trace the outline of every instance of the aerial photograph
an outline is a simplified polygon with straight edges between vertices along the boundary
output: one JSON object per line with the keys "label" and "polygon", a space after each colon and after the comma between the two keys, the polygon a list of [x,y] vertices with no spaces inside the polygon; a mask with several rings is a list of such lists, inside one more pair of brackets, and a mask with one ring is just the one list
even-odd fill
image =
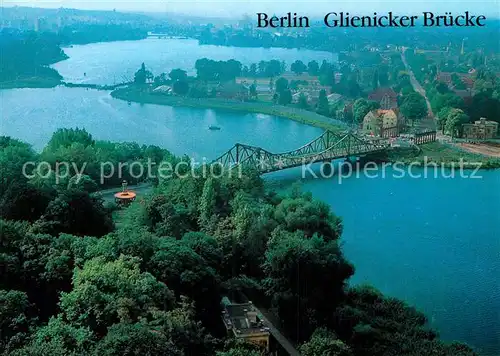
{"label": "aerial photograph", "polygon": [[104,0],[0,0],[0,356],[500,356],[500,0],[421,0],[408,2],[388,0],[258,0]]}

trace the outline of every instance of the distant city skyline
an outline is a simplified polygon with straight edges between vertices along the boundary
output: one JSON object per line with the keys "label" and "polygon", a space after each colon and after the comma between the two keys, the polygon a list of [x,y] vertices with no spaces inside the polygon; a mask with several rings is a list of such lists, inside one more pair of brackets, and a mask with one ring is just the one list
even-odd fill
{"label": "distant city skyline", "polygon": [[330,11],[350,11],[357,14],[369,14],[374,12],[386,12],[390,11],[403,14],[418,14],[424,11],[429,11],[441,14],[445,12],[451,12],[455,14],[465,11],[469,11],[474,14],[482,14],[496,18],[500,18],[500,0],[459,1],[453,0],[443,0],[438,2],[434,0],[421,0],[408,2],[389,0],[354,0],[335,3],[330,0],[292,2],[284,0],[265,1],[229,0],[212,1],[208,0],[187,1],[179,0],[167,0],[130,1],[112,0],[103,1],[89,0],[85,1],[79,0],[1,0],[0,5],[5,6],[24,6],[50,8],[58,8],[62,7],[89,10],[112,10],[132,12],[173,13],[212,17],[240,17],[245,14],[252,16],[259,12],[264,12],[280,16],[288,12],[295,12],[301,15],[321,16]]}

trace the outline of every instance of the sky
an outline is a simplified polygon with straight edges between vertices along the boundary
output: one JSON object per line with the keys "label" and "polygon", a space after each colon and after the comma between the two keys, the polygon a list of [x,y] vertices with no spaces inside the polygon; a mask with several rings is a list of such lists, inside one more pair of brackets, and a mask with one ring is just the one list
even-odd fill
{"label": "sky", "polygon": [[500,17],[500,0],[412,0],[408,1],[402,0],[346,0],[342,1],[328,0],[299,1],[279,0],[268,1],[258,0],[220,0],[216,1],[208,0],[138,0],[134,1],[126,0],[16,0],[0,0],[1,6],[26,6],[56,8],[62,7],[83,9],[129,11],[140,12],[179,13],[200,16],[234,17],[246,14],[253,16],[258,12],[274,13],[279,16],[283,16],[288,12],[297,13],[301,16],[314,16],[323,15],[329,12],[349,11],[358,14],[369,14],[376,11],[381,13],[391,11],[397,14],[418,14],[424,11],[430,11],[438,15],[450,11],[454,14],[469,10],[472,14],[481,15],[487,15],[498,18]]}

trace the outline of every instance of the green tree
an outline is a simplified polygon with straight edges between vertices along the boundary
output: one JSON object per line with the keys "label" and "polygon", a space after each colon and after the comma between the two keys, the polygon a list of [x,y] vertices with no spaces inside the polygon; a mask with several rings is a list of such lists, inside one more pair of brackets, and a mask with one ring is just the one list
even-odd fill
{"label": "green tree", "polygon": [[290,68],[292,72],[293,72],[298,75],[299,75],[307,71],[308,69],[308,68],[302,61],[298,60],[296,60],[296,61],[292,63]]}
{"label": "green tree", "polygon": [[93,346],[95,338],[92,332],[86,327],[79,327],[66,323],[61,316],[50,318],[47,325],[38,328],[27,345],[20,349],[13,352],[12,356],[45,356],[49,353],[57,356],[72,356],[89,355],[89,351]]}
{"label": "green tree", "polygon": [[282,77],[281,77],[275,81],[275,91],[279,94],[283,93],[283,92],[289,88],[289,83],[287,79]]}
{"label": "green tree", "polygon": [[307,237],[311,237],[316,233],[320,234],[327,241],[336,240],[342,235],[342,222],[340,218],[331,213],[330,208],[326,203],[318,200],[313,200],[310,194],[299,194],[301,195],[287,197],[280,202],[276,207],[274,211],[274,219],[284,228],[288,231],[293,232],[299,230],[304,232]]}
{"label": "green tree", "polygon": [[65,318],[75,325],[87,326],[98,334],[104,334],[109,326],[115,323],[133,323],[153,309],[166,309],[173,304],[173,295],[166,285],[158,281],[149,273],[140,271],[138,258],[121,256],[118,260],[109,262],[104,257],[97,257],[86,262],[82,268],[76,268],[73,277],[73,288],[70,293],[61,293],[60,306]]}
{"label": "green tree", "polygon": [[[302,231],[292,233],[281,231],[276,231],[271,238],[265,257],[264,269],[266,276],[264,283],[266,294],[272,298],[273,306],[277,308],[278,314],[284,325],[292,327],[287,330],[299,340],[304,340],[310,336],[315,326],[330,322],[335,308],[343,298],[344,289],[346,281],[354,272],[353,267],[345,261],[336,241],[327,242],[321,237],[317,235],[306,239]],[[295,330],[294,325],[300,325],[300,330]]]}
{"label": "green tree", "polygon": [[155,86],[159,86],[162,85],[167,84],[167,78],[166,73],[162,73],[158,76],[155,76],[154,78],[154,82]]}
{"label": "green tree", "polygon": [[170,71],[170,72],[168,75],[173,82],[180,81],[186,81],[187,79],[187,72],[181,69],[177,68]]}
{"label": "green tree", "polygon": [[188,82],[184,80],[180,80],[182,81],[175,81],[172,88],[174,93],[182,96],[186,95],[189,91],[189,87],[190,89]]}
{"label": "green tree", "polygon": [[146,67],[144,63],[142,63],[140,69],[135,73],[134,78],[134,83],[137,84],[145,84],[149,81],[154,79],[153,75],[150,71],[146,69]]}
{"label": "green tree", "polygon": [[132,324],[126,323],[119,323],[111,326],[108,332],[104,338],[98,342],[92,355],[99,356],[134,356],[138,355],[159,356],[183,356],[184,354],[164,331],[159,328],[152,327],[143,323],[136,323]]}
{"label": "green tree", "polygon": [[[0,198],[14,181],[17,184],[27,181],[27,177],[23,174],[23,166],[28,162],[32,162],[36,161],[36,154],[29,145],[18,140],[4,136],[0,136]],[[26,174],[32,174],[32,169],[27,169]]]}
{"label": "green tree", "polygon": [[257,64],[253,63],[250,66],[249,70],[249,74],[250,76],[255,78],[256,76],[257,78]]}
{"label": "green tree", "polygon": [[9,220],[16,220],[35,221],[44,213],[49,203],[53,198],[53,191],[38,188],[26,183],[22,181],[13,181],[0,199],[0,217]]}
{"label": "green tree", "polygon": [[23,343],[27,337],[34,321],[30,316],[31,303],[29,303],[28,296],[24,292],[13,290],[6,291],[0,289],[0,349],[8,351]]}
{"label": "green tree", "polygon": [[97,184],[90,176],[86,175],[74,175],[69,181],[68,185],[68,189],[72,189],[85,191],[89,193],[90,193],[96,192],[99,188]]}
{"label": "green tree", "polygon": [[353,356],[351,349],[345,343],[340,340],[338,340],[335,334],[327,329],[323,328],[318,328],[320,329],[316,329],[308,342],[301,345],[300,350],[301,355],[306,356]]}
{"label": "green tree", "polygon": [[218,241],[214,238],[201,232],[187,232],[182,238],[183,243],[190,248],[197,254],[203,258],[209,266],[216,270],[220,267],[223,257],[223,253]]}
{"label": "green tree", "polygon": [[487,93],[483,92],[477,94],[473,96],[472,101],[467,109],[469,115],[473,120],[477,120],[482,117],[495,121],[500,122],[500,100],[494,98]]}
{"label": "green tree", "polygon": [[298,106],[301,108],[305,109],[309,108],[309,103],[307,98],[305,94],[304,93],[300,93],[298,101]]}
{"label": "green tree", "polygon": [[200,213],[199,214],[199,224],[202,231],[211,232],[215,229],[215,225],[217,220],[216,211],[216,203],[217,189],[216,182],[213,178],[209,178],[204,182],[203,192],[199,204]]}
{"label": "green tree", "polygon": [[100,198],[91,196],[86,192],[79,190],[68,190],[59,194],[57,198],[50,202],[43,216],[36,222],[34,227],[35,231],[56,235],[62,232],[77,235],[102,236],[109,232],[113,229],[113,223],[109,212],[103,206],[103,202]]}
{"label": "green tree", "polygon": [[30,231],[31,227],[24,223],[0,220],[0,229],[2,233],[0,237],[0,244],[2,248],[0,256],[0,289],[11,289],[25,292],[39,311],[38,315],[42,319],[49,317],[57,310],[57,303],[60,292],[69,290],[71,286],[71,278],[73,266],[71,255],[69,249],[74,240],[73,236],[63,235],[53,237],[49,235],[35,234]]}
{"label": "green tree", "polygon": [[285,89],[279,94],[279,98],[278,103],[281,105],[287,105],[291,103],[292,101],[292,94],[290,90],[289,89]]}
{"label": "green tree", "polygon": [[424,97],[418,93],[414,92],[409,94],[403,98],[403,101],[400,107],[401,112],[405,117],[405,118],[409,120],[413,123],[417,121],[426,117],[428,113],[427,105]]}
{"label": "green tree", "polygon": [[329,116],[330,113],[330,109],[328,100],[325,89],[322,89],[319,94],[317,112],[322,115],[327,116]]}
{"label": "green tree", "polygon": [[446,120],[445,128],[445,132],[449,134],[453,137],[460,136],[462,124],[469,122],[469,117],[460,109],[451,109]]}
{"label": "green tree", "polygon": [[453,108],[449,107],[444,107],[438,112],[437,116],[437,120],[439,128],[439,129],[443,131],[447,121],[448,117],[450,113]]}
{"label": "green tree", "polygon": [[312,76],[315,76],[319,74],[319,65],[317,61],[313,60],[308,63],[308,74]]}
{"label": "green tree", "polygon": [[353,117],[356,123],[362,123],[365,116],[371,111],[376,109],[380,107],[379,103],[373,101],[369,101],[365,99],[361,98],[355,101],[353,105]]}
{"label": "green tree", "polygon": [[253,100],[257,99],[258,95],[256,86],[254,83],[250,85],[249,90],[249,94],[250,98],[255,99]]}
{"label": "green tree", "polygon": [[217,351],[216,356],[262,356],[262,350],[257,346],[251,343],[239,340],[238,339],[234,340],[229,339],[225,343],[223,351]]}
{"label": "green tree", "polygon": [[220,302],[218,277],[216,271],[184,241],[169,239],[163,239],[161,244],[152,257],[149,264],[148,268],[159,280],[163,282],[179,296],[184,295],[194,301],[197,309],[197,315],[206,323],[214,322],[219,311],[212,307]]}
{"label": "green tree", "polygon": [[453,93],[446,93],[444,94],[438,94],[431,98],[431,106],[435,112],[439,112],[442,109],[446,107],[459,108],[464,108],[464,101],[457,95]]}

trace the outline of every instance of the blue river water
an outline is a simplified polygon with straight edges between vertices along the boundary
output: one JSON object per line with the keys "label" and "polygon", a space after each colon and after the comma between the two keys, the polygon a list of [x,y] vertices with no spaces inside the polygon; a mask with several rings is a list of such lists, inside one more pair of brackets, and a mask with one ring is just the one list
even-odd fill
{"label": "blue river water", "polygon": [[[344,221],[343,250],[357,269],[351,283],[370,283],[385,293],[403,299],[425,312],[431,325],[439,331],[443,339],[464,341],[478,349],[482,355],[500,355],[500,171],[480,171],[480,179],[460,178],[439,178],[415,179],[408,176],[395,178],[389,166],[384,177],[372,178],[364,176],[347,178],[340,181],[338,175],[323,179],[302,178],[301,168],[265,175],[270,184],[286,188],[299,180],[304,190],[327,202]],[[26,89],[0,90],[0,134],[12,136],[30,143],[38,150],[42,149],[56,129],[62,127],[84,127],[96,138],[117,141],[135,141],[142,144],[154,144],[167,148],[175,154],[186,154],[196,159],[214,159],[238,142],[259,146],[274,152],[284,151],[299,147],[321,134],[321,130],[281,118],[266,115],[148,105],[131,104],[111,98],[108,92],[59,87],[51,89]],[[207,130],[210,125],[221,126],[220,132]],[[96,51],[95,45],[89,45],[89,52]],[[75,64],[82,59],[73,54]],[[84,46],[71,50],[84,52]],[[61,62],[58,67],[74,65]],[[122,44],[129,49],[130,42]]]}

